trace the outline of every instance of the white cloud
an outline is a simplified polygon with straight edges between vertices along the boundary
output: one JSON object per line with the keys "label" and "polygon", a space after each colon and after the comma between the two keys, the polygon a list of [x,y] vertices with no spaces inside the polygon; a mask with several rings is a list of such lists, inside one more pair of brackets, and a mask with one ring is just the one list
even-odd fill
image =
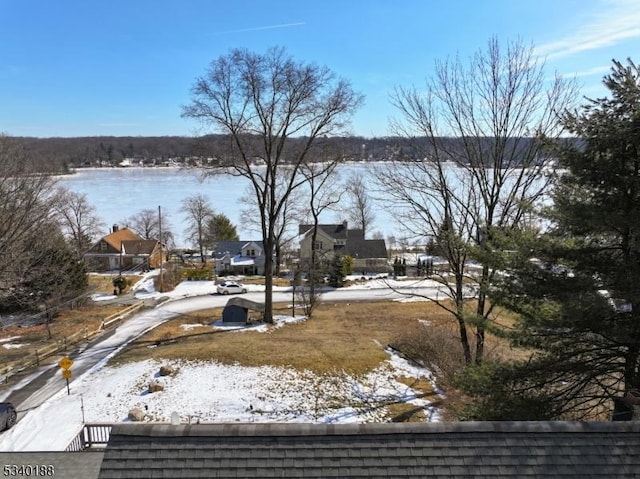
{"label": "white cloud", "polygon": [[548,59],[570,56],[577,53],[611,46],[627,40],[640,37],[640,3],[636,0],[606,0],[599,3],[591,13],[584,25],[576,31],[556,41],[549,42],[536,47],[536,53]]}
{"label": "white cloud", "polygon": [[246,28],[226,31],[218,32],[214,33],[217,35],[222,35],[236,33],[252,32],[257,31],[275,29],[285,28],[306,25],[306,22],[296,22],[294,23],[280,24],[264,26]]}
{"label": "white cloud", "polygon": [[562,75],[562,77],[567,78],[573,78],[588,77],[592,76],[597,75],[601,77],[611,71],[611,65],[606,65],[600,66],[590,68],[585,70],[574,72],[569,72]]}

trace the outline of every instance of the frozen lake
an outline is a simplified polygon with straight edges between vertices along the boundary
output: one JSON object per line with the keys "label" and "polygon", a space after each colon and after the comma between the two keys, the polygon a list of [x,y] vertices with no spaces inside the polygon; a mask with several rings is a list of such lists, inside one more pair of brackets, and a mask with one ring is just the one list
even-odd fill
{"label": "frozen lake", "polygon": [[[168,220],[177,246],[186,246],[183,233],[186,227],[185,216],[180,210],[182,201],[186,198],[195,194],[201,194],[208,198],[215,211],[227,215],[237,228],[240,239],[259,239],[260,235],[257,229],[253,231],[240,223],[241,211],[246,206],[240,201],[250,182],[245,178],[223,175],[203,179],[198,170],[184,170],[177,168],[105,168],[103,169],[83,169],[74,174],[58,177],[59,184],[75,192],[86,194],[91,205],[95,207],[98,215],[105,224],[105,235],[114,223],[125,227],[128,218],[144,209],[156,210],[160,207]],[[371,229],[372,233],[378,231],[386,237],[392,234],[400,238],[392,217],[376,203],[376,217]],[[342,165],[337,173],[343,180],[351,171],[360,170],[366,174],[369,165]],[[345,216],[339,212],[326,212],[321,219],[323,223],[340,223]]]}

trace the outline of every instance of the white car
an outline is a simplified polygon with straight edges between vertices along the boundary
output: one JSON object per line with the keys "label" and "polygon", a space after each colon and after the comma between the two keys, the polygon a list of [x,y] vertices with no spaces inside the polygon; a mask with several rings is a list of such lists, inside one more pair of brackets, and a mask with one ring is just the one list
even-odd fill
{"label": "white car", "polygon": [[230,281],[225,281],[217,286],[217,293],[225,295],[229,294],[233,294],[246,293],[247,289],[241,284],[236,282]]}

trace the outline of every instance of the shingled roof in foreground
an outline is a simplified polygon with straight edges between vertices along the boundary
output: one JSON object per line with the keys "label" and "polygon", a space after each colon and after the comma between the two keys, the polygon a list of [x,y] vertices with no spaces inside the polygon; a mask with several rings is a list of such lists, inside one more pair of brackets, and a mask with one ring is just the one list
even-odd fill
{"label": "shingled roof in foreground", "polygon": [[341,425],[280,424],[210,424],[173,426],[164,424],[122,424],[114,426],[104,457],[99,477],[103,479],[130,478],[226,478],[247,477],[375,478],[528,478],[623,478],[640,477],[640,422],[467,422],[463,423],[433,423]]}

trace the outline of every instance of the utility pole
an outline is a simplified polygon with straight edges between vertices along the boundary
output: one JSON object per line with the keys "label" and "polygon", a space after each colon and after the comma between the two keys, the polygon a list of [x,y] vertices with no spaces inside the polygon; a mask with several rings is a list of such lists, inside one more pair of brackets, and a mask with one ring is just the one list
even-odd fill
{"label": "utility pole", "polygon": [[159,284],[160,292],[163,293],[163,269],[164,255],[163,251],[162,230],[161,207],[159,204],[158,208],[159,222],[159,232],[160,254],[160,277]]}

